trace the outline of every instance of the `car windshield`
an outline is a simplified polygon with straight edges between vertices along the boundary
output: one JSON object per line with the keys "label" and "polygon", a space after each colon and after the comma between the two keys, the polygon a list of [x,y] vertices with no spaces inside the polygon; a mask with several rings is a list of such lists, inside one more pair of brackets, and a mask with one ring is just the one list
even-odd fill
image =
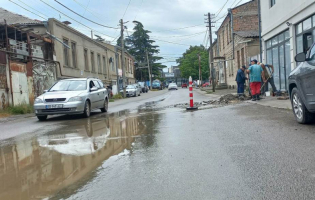
{"label": "car windshield", "polygon": [[64,80],[56,83],[49,91],[49,92],[60,91],[82,91],[87,89],[87,82],[84,80]]}
{"label": "car windshield", "polygon": [[128,84],[127,89],[135,89],[135,86],[133,85],[129,85]]}
{"label": "car windshield", "polygon": [[175,83],[171,83],[170,86],[176,86],[176,84]]}
{"label": "car windshield", "polygon": [[144,82],[139,82],[139,85],[143,87],[144,86]]}

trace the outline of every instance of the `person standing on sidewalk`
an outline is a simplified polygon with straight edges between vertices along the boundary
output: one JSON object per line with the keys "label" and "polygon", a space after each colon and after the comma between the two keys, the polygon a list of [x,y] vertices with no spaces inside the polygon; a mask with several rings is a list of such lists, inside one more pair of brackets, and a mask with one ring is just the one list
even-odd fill
{"label": "person standing on sidewalk", "polygon": [[247,77],[245,75],[246,66],[242,66],[237,72],[236,80],[237,84],[237,92],[239,96],[244,95],[244,91],[245,83],[247,79]]}
{"label": "person standing on sidewalk", "polygon": [[259,62],[255,59],[251,61],[251,66],[248,68],[247,73],[249,73],[250,81],[250,87],[252,95],[252,101],[260,100],[260,96],[261,90],[260,92],[261,86],[261,80],[262,78],[264,82],[266,82],[264,72],[261,66],[256,63]]}
{"label": "person standing on sidewalk", "polygon": [[267,65],[266,63],[266,65],[262,63],[260,63],[261,66],[264,71],[265,78],[266,82],[264,88],[262,89],[262,93],[266,93],[264,92],[268,91],[268,84],[269,82],[272,88],[273,92],[273,93],[277,92],[276,86],[275,85],[273,76],[274,72],[274,68],[273,65]]}

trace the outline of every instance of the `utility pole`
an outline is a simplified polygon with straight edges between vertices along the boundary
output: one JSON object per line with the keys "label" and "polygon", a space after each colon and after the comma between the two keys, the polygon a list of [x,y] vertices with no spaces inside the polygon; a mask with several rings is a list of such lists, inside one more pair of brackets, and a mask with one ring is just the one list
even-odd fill
{"label": "utility pole", "polygon": [[200,58],[200,54],[198,54],[199,66],[199,88],[200,88],[202,84],[201,81],[202,81],[201,70]]}
{"label": "utility pole", "polygon": [[209,31],[210,47],[209,54],[210,60],[209,64],[211,80],[212,80],[212,89],[214,93],[215,91],[215,85],[216,87],[215,78],[215,70],[213,64],[214,60],[213,62],[213,58],[212,41],[212,26],[213,28],[211,18],[212,15],[209,13],[206,15],[204,15],[208,17],[207,21],[208,25],[207,27],[209,27]]}
{"label": "utility pole", "polygon": [[150,86],[150,90],[152,90],[152,77],[150,65],[149,62],[150,64],[149,60],[148,51],[146,51],[147,62],[149,75]]}
{"label": "utility pole", "polygon": [[126,79],[125,76],[125,66],[124,51],[125,53],[124,44],[124,26],[123,19],[120,20],[121,30],[121,58],[122,72],[123,84],[122,82],[123,92],[123,96],[125,99],[126,95],[126,91],[125,80]]}

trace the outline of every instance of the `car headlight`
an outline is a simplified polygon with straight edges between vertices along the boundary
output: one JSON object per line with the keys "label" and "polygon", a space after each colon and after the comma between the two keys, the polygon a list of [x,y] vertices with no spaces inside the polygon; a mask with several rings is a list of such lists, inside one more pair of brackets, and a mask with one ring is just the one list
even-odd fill
{"label": "car headlight", "polygon": [[73,97],[69,99],[68,102],[74,102],[79,101],[83,101],[83,98],[81,97]]}
{"label": "car headlight", "polygon": [[43,100],[39,98],[36,98],[34,102],[34,104],[36,104],[43,103]]}

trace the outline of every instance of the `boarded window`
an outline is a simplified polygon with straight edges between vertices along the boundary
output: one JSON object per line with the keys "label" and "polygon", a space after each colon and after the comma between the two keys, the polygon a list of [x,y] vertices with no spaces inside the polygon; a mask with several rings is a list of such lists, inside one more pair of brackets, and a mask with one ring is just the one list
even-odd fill
{"label": "boarded window", "polygon": [[103,73],[106,74],[106,59],[104,55],[102,59],[103,59]]}
{"label": "boarded window", "polygon": [[86,49],[84,49],[84,55],[85,69],[86,70],[88,71],[89,69],[88,55],[88,50]]}
{"label": "boarded window", "polygon": [[72,58],[72,65],[75,69],[77,66],[77,60],[76,55],[77,57],[76,52],[76,43],[75,42],[71,42],[71,46]]}
{"label": "boarded window", "polygon": [[99,53],[97,56],[98,73],[101,73],[102,72],[101,67],[101,57]]}
{"label": "boarded window", "polygon": [[95,63],[94,56],[94,52],[92,52],[90,53],[91,59],[91,64],[92,72],[95,72]]}
{"label": "boarded window", "polygon": [[[69,66],[69,50],[67,46],[63,45],[64,63],[65,66]],[[64,44],[69,45],[69,43],[68,39],[65,39],[64,37],[63,42]]]}

